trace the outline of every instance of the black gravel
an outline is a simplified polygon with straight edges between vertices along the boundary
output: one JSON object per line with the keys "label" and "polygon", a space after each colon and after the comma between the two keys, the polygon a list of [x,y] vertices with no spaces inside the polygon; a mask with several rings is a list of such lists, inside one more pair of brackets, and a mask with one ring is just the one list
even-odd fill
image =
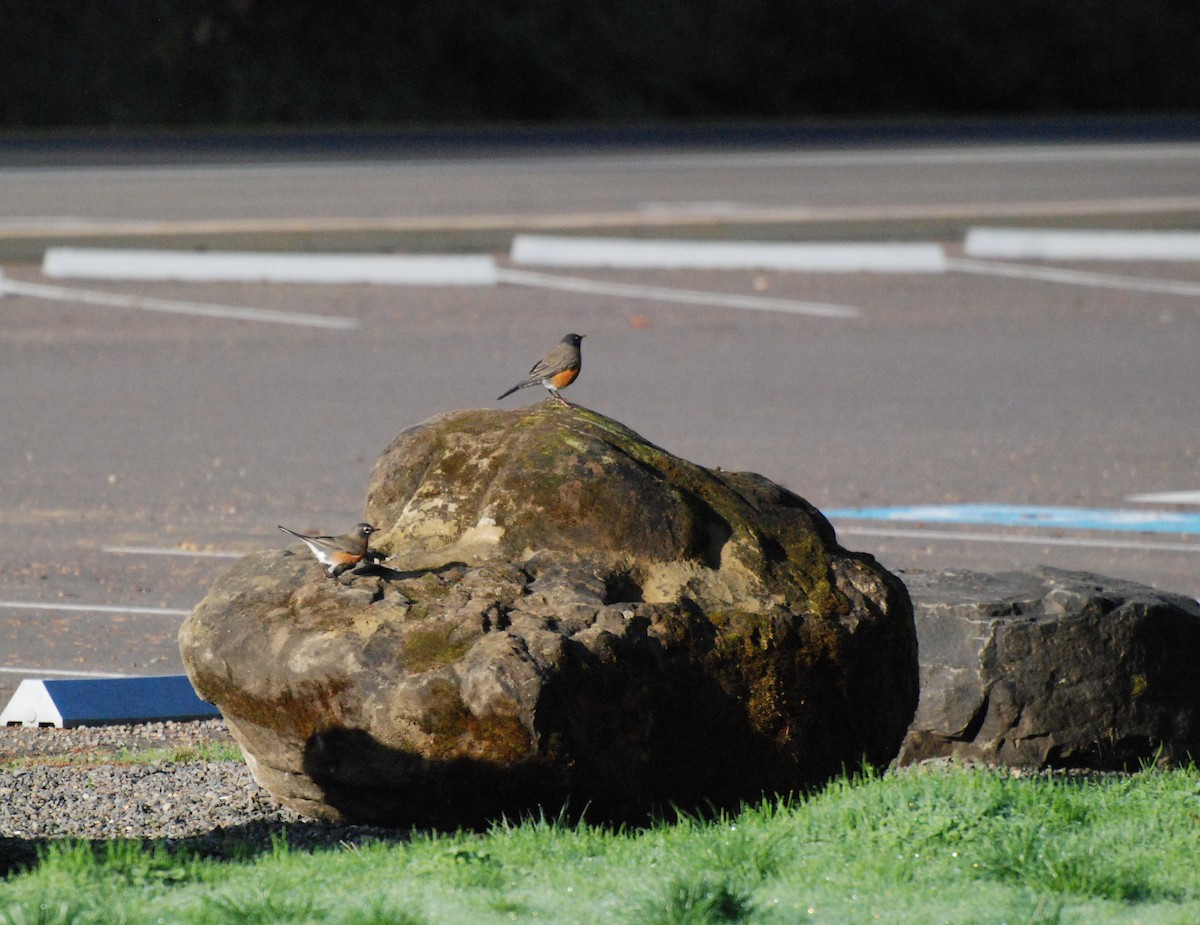
{"label": "black gravel", "polygon": [[277,805],[255,781],[242,760],[191,760],[190,753],[214,743],[234,743],[220,720],[200,723],[167,723],[70,729],[0,728],[0,876],[36,863],[40,849],[53,840],[80,839],[94,842],[110,839],[133,839],[208,856],[243,857],[265,850],[281,838],[295,850],[402,838],[406,833],[373,827],[332,824],[307,819]]}

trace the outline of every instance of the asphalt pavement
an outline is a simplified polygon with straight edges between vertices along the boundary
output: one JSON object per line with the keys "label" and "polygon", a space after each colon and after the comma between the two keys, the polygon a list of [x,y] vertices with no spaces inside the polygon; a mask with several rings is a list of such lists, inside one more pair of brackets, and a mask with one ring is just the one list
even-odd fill
{"label": "asphalt pavement", "polygon": [[[1085,276],[1072,282],[959,268],[963,230],[976,222],[1064,227],[1195,228],[1200,189],[1200,145],[1123,143],[1111,145],[968,145],[830,150],[519,152],[496,157],[370,162],[19,167],[0,171],[0,267],[7,282],[132,297],[126,308],[61,293],[55,298],[9,293],[0,298],[0,537],[0,703],[20,678],[94,673],[157,674],[181,670],[173,637],[181,619],[237,554],[287,543],[275,525],[340,533],[360,518],[371,463],[400,429],[452,408],[485,407],[566,331],[586,333],[583,370],[569,397],[629,425],[654,442],[704,465],[758,471],[833,512],[842,542],[898,570],[964,568],[993,571],[1045,564],[1141,580],[1165,590],[1200,598],[1200,535],[1126,528],[1117,518],[1084,529],[1028,523],[896,521],[853,516],[852,511],[980,504],[1134,512],[1196,512],[1197,504],[1130,501],[1136,494],[1199,489],[1200,262],[1055,263]],[[507,270],[507,241],[518,231],[630,233],[642,236],[846,240],[877,235],[942,243],[952,263],[944,273],[795,273],[746,269],[538,270],[543,275],[595,283],[572,291],[510,281],[482,288],[46,279],[28,247],[60,243],[182,247],[202,238],[248,246],[487,251]],[[354,326],[331,329],[156,310],[154,300],[348,318]],[[853,307],[853,318],[772,310],[768,301]],[[506,404],[540,400],[524,391]]]}

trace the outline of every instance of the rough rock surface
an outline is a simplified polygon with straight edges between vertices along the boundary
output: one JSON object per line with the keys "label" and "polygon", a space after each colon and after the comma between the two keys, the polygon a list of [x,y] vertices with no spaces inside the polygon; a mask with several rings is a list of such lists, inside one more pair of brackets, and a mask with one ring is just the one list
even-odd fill
{"label": "rough rock surface", "polygon": [[920,648],[921,692],[919,707],[899,755],[900,764],[945,756],[1017,767],[1130,770],[1147,761],[1186,761],[1200,754],[1200,603],[1128,581],[1043,567],[1010,573],[933,572],[904,575],[913,600]]}
{"label": "rough rock surface", "polygon": [[616,422],[582,408],[542,403],[521,411],[455,411],[403,432],[381,456],[371,477],[365,517],[379,529],[373,545],[388,558],[373,570],[331,582],[300,546],[246,556],[216,583],[179,632],[184,664],[199,693],[219,707],[260,783],[282,803],[309,817],[388,824],[471,824],[537,807],[586,809],[589,819],[637,820],[656,807],[718,805],[813,785],[864,760],[887,764],[899,748],[917,701],[916,640],[905,586],[869,557],[842,550],[824,518],[802,499],[757,475],[706,470],[657,448]]}

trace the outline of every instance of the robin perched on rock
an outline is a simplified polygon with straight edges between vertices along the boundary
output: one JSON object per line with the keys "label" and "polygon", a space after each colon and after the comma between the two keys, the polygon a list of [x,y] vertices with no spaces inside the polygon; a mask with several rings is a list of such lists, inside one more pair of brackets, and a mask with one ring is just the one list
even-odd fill
{"label": "robin perched on rock", "polygon": [[340,536],[315,536],[302,534],[279,525],[280,530],[302,540],[309,548],[316,559],[328,569],[328,577],[336,579],[345,571],[355,568],[368,555],[368,538],[376,529],[368,523],[359,523],[349,532]]}
{"label": "robin perched on rock", "polygon": [[585,335],[569,333],[563,339],[532,367],[528,376],[516,385],[500,395],[497,400],[501,400],[514,392],[529,386],[540,384],[548,390],[554,400],[564,405],[571,405],[558,392],[572,383],[578,376],[581,366],[581,341]]}

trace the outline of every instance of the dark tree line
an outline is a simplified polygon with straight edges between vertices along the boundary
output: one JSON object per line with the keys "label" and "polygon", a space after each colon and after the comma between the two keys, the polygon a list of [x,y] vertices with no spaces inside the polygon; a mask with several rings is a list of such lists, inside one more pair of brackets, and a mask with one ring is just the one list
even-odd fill
{"label": "dark tree line", "polygon": [[11,127],[135,125],[466,122],[473,121],[630,121],[900,114],[1013,114],[1200,111],[1200,4],[1194,0],[605,0],[342,0],[0,0],[0,126]]}

